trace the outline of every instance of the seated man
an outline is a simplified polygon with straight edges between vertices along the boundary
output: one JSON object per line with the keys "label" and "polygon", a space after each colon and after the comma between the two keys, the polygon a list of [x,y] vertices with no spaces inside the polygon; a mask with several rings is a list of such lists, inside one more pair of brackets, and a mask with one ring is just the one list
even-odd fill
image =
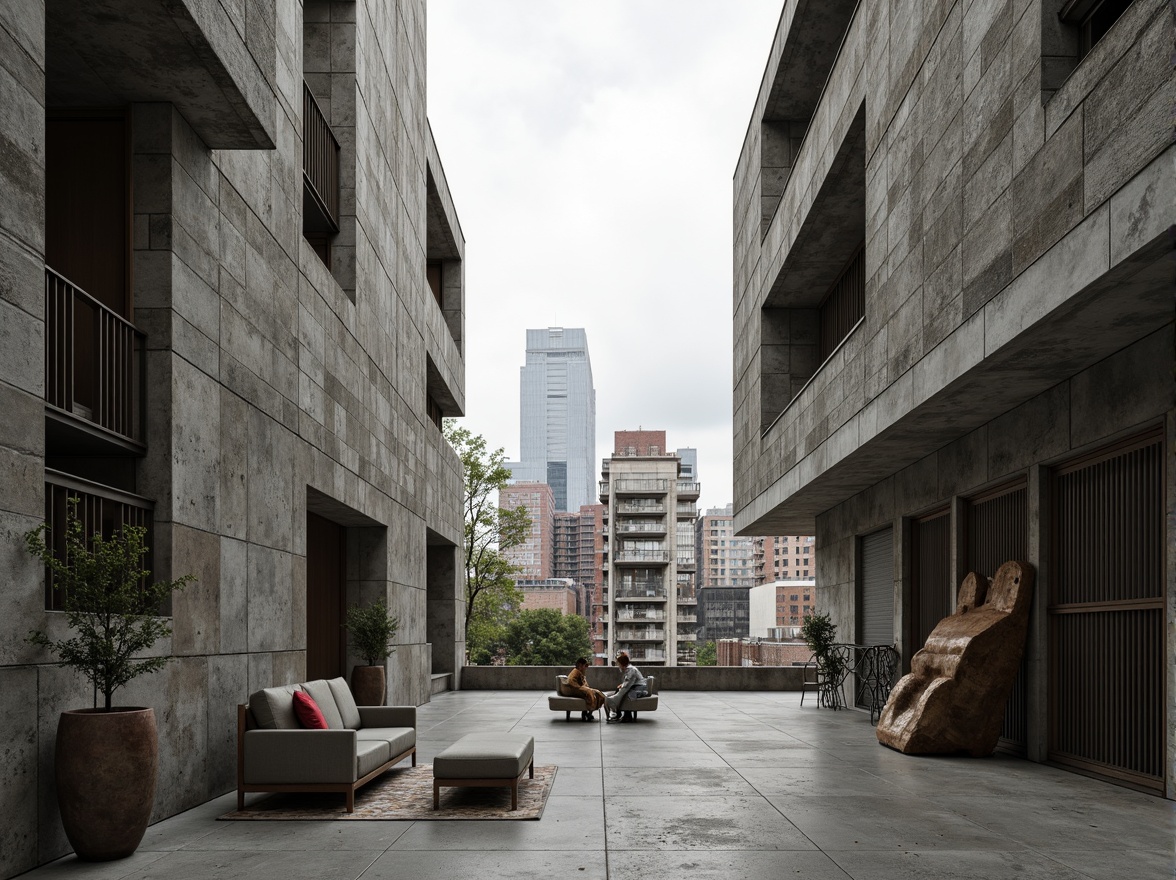
{"label": "seated man", "polygon": [[582,720],[587,721],[595,720],[594,711],[605,704],[605,696],[601,691],[588,687],[585,674],[589,664],[585,658],[581,657],[576,660],[574,669],[569,673],[567,683],[569,688],[573,689],[588,704],[589,709],[581,713]]}
{"label": "seated man", "polygon": [[608,723],[632,720],[632,714],[626,710],[622,716],[621,705],[627,696],[635,699],[648,696],[646,679],[636,667],[631,665],[629,656],[624,652],[619,652],[615,660],[622,672],[622,679],[617,689],[605,697],[606,713],[608,717]]}

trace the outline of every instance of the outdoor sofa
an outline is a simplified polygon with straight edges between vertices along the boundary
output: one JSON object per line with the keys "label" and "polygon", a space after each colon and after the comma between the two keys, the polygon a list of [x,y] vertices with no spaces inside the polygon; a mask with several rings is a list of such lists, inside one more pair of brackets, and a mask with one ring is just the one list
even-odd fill
{"label": "outdoor sofa", "polygon": [[[250,696],[248,704],[238,706],[237,792],[239,809],[243,809],[246,792],[339,792],[345,794],[347,812],[354,812],[354,791],[409,756],[416,766],[416,708],[412,706],[358,707],[344,678],[337,678],[264,689]],[[295,713],[293,693],[301,689],[318,704],[329,729],[303,729]]]}

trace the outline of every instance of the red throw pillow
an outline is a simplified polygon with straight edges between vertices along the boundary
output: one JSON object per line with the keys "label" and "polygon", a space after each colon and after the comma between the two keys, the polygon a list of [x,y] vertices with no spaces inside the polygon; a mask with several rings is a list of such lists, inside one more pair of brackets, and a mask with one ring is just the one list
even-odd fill
{"label": "red throw pillow", "polygon": [[294,691],[293,696],[293,705],[295,713],[302,727],[308,729],[328,729],[328,725],[318,705],[310,695],[302,691]]}

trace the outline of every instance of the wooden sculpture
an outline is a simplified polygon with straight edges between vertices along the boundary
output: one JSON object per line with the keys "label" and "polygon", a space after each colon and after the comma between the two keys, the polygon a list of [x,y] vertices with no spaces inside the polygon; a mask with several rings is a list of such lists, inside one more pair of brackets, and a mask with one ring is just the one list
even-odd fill
{"label": "wooden sculpture", "polygon": [[1000,567],[991,583],[977,573],[969,573],[959,589],[957,611],[937,624],[923,648],[912,657],[911,673],[903,677],[893,690],[876,726],[878,742],[907,754],[937,754],[965,752],[976,757],[992,754],[1001,731],[1006,704],[1017,674],[1026,638],[1034,571],[1029,563],[1010,561]]}

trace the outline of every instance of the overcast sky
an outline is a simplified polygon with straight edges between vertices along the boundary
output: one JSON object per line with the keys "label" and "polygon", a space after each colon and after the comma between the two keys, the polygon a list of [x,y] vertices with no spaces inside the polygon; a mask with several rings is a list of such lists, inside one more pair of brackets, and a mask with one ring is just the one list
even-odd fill
{"label": "overcast sky", "polygon": [[551,326],[586,327],[596,390],[597,465],[611,450],[614,430],[666,429],[668,448],[697,447],[704,508],[732,502],[732,180],[783,0],[428,0],[428,113],[466,240],[466,416],[461,423],[515,459],[519,450],[519,370],[525,360],[525,329]]}

